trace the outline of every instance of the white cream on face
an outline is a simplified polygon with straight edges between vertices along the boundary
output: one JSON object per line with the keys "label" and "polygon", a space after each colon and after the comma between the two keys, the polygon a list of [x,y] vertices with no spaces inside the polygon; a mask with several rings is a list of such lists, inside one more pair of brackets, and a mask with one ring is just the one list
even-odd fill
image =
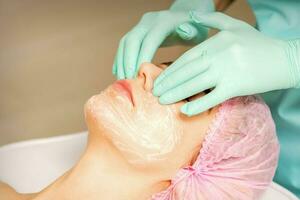
{"label": "white cream on face", "polygon": [[139,89],[133,92],[136,103],[134,107],[128,98],[116,91],[113,87],[110,87],[100,94],[92,97],[87,104],[87,108],[102,128],[106,130],[106,135],[131,163],[140,163],[151,162],[164,159],[168,153],[171,153],[180,140],[182,131],[175,114],[175,108],[173,105],[169,106],[164,106],[160,105],[155,97],[149,92]]}

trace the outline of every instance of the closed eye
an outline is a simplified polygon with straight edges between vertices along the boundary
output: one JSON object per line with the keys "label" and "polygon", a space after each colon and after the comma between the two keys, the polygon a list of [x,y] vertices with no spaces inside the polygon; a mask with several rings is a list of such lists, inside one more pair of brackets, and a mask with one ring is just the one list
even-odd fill
{"label": "closed eye", "polygon": [[185,99],[184,100],[184,101],[189,102],[190,102],[201,97],[202,96],[209,93],[211,90],[212,89],[209,89],[205,90],[202,92],[198,94],[196,94],[192,96]]}

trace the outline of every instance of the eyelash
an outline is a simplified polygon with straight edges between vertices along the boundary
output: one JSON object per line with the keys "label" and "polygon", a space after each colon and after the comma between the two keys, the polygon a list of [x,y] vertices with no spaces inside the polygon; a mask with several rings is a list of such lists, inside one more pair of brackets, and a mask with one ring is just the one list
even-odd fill
{"label": "eyelash", "polygon": [[[193,101],[190,99],[193,98],[195,95],[192,96],[185,99],[184,100],[184,101],[189,102]],[[206,95],[207,94],[212,90],[208,89],[203,91]],[[197,95],[197,94],[196,93],[196,95]]]}
{"label": "eyelash", "polygon": [[189,100],[191,99],[187,98],[185,99],[184,100],[184,101],[189,102],[191,101]]}

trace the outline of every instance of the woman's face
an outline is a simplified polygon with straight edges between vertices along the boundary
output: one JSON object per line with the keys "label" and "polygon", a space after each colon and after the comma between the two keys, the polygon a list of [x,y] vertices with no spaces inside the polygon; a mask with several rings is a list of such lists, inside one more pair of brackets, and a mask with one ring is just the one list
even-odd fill
{"label": "woman's face", "polygon": [[[170,164],[176,168],[180,168],[185,165],[189,165],[197,155],[199,151],[208,126],[213,118],[216,108],[207,111],[197,116],[192,117],[188,117],[180,113],[180,107],[187,101],[185,100],[172,105],[162,105],[158,103],[158,98],[152,95],[153,82],[158,75],[162,72],[165,65],[158,66],[148,63],[141,65],[137,79],[117,81],[101,93],[90,98],[86,104],[85,111],[88,127],[97,127],[95,132],[99,132],[103,136],[113,143],[115,147],[119,150],[130,163],[141,164],[158,164],[162,162]],[[204,95],[200,94],[191,98],[194,99]]]}

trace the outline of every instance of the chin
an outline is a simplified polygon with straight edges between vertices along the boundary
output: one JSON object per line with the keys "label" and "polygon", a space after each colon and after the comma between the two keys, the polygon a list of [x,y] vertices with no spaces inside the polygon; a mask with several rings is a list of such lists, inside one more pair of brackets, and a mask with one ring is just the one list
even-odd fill
{"label": "chin", "polygon": [[104,121],[100,118],[98,113],[101,112],[100,107],[102,110],[106,108],[105,104],[103,104],[102,96],[101,94],[97,94],[88,99],[84,106],[84,111],[85,121],[87,126],[89,130],[89,132],[92,132],[99,133],[104,131],[103,125],[101,125],[101,122]]}
{"label": "chin", "polygon": [[131,163],[139,164],[148,163],[156,163],[164,160],[174,151],[181,139],[182,133],[182,129],[181,125],[178,121],[177,115],[174,106],[163,106],[159,104],[156,98],[154,98],[152,94],[136,90],[134,94],[137,105],[134,106],[126,95],[110,86],[101,93],[90,98],[85,105],[85,116],[88,128],[105,136],[124,156]]}

